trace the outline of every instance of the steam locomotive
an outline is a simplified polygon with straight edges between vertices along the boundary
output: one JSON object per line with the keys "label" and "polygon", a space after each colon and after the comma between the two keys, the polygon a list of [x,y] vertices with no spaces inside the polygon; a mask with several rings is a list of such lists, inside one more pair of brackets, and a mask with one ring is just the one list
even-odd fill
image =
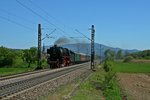
{"label": "steam locomotive", "polygon": [[56,68],[58,68],[68,66],[73,64],[77,64],[85,62],[90,61],[90,56],[85,54],[79,53],[74,52],[66,48],[60,47],[56,46],[58,45],[53,45],[55,46],[49,48],[48,50],[47,48],[47,54],[49,55],[47,61],[47,62],[50,66],[51,69]]}

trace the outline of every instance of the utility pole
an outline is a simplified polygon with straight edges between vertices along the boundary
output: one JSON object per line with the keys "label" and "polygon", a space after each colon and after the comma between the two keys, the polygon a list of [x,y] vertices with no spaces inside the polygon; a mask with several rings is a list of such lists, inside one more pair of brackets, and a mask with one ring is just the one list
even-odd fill
{"label": "utility pole", "polygon": [[94,58],[95,53],[94,46],[94,38],[95,32],[94,25],[92,25],[91,32],[91,68],[94,72],[95,71]]}
{"label": "utility pole", "polygon": [[41,24],[38,24],[38,56],[37,69],[42,69],[41,64],[41,34],[42,36],[41,29]]}
{"label": "utility pole", "polygon": [[[42,45],[41,47],[42,41],[46,38],[53,38],[55,37],[50,37],[51,34],[57,30],[55,28],[50,34],[46,34],[46,37],[42,38],[42,32],[41,31],[42,27],[41,29],[41,24],[38,24],[38,55],[37,68],[35,69],[39,70],[37,69],[42,69],[41,65],[42,65],[41,57],[42,51],[41,53],[42,49],[41,51]],[[43,53],[45,49],[44,43],[43,46]]]}
{"label": "utility pole", "polygon": [[43,42],[42,54],[46,53],[45,52],[45,44]]}

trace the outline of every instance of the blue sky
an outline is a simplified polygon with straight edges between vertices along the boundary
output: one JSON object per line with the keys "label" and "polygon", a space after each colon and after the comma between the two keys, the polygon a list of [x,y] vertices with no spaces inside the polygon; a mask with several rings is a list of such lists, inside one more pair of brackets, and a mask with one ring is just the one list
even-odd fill
{"label": "blue sky", "polygon": [[[74,30],[76,29],[83,33],[88,37],[90,37],[90,29],[91,25],[95,25],[96,32],[95,35],[95,42],[103,44],[109,46],[113,47],[117,47],[125,49],[140,49],[138,50],[150,49],[150,18],[150,0],[0,0],[0,44],[6,47],[15,48],[29,48],[33,46],[37,46],[37,27],[39,23],[42,25],[42,29],[43,37],[50,33],[55,29],[57,30],[51,35],[53,38],[46,39],[42,41],[46,45],[50,45],[54,43],[58,38],[63,36],[68,37],[84,37]],[[27,7],[26,9],[20,4],[16,1],[20,2]],[[35,14],[27,9],[28,8],[36,13]],[[44,9],[44,11],[40,9]]]}

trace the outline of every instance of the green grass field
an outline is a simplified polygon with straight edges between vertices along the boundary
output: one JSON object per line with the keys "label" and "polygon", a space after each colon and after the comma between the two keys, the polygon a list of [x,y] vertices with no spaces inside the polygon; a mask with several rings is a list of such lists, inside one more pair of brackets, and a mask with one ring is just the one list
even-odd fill
{"label": "green grass field", "polygon": [[99,83],[100,81],[101,83],[104,78],[104,72],[101,70],[99,70],[97,71],[91,75],[88,79],[89,80],[87,80],[81,84],[77,91],[75,92],[73,97],[71,97],[71,100],[104,100],[104,97],[102,91],[100,89],[96,89],[96,85],[95,84],[98,83],[97,85],[101,85]]}
{"label": "green grass field", "polygon": [[120,62],[115,62],[113,66],[113,71],[117,72],[130,73],[150,73],[150,63],[141,63],[135,62],[137,63],[133,62],[126,63]]}
{"label": "green grass field", "polygon": [[21,63],[16,65],[11,66],[7,66],[3,67],[0,68],[0,76],[10,75],[15,74],[26,72],[32,71],[35,70],[35,69],[37,65],[35,64],[31,64],[31,65],[29,68],[27,63]]}
{"label": "green grass field", "polygon": [[[37,65],[37,63],[31,64],[31,65],[28,69],[28,63],[23,62],[21,58],[17,58],[16,62],[13,62],[15,63],[11,66],[0,67],[0,76],[9,75],[21,73],[35,70],[35,69]],[[43,69],[48,68],[48,64],[47,64],[46,60],[42,62],[42,67],[45,68]]]}
{"label": "green grass field", "polygon": [[[81,84],[79,88],[76,92],[74,96],[70,99],[73,100],[121,100],[120,94],[120,90],[117,83],[116,82],[115,78],[111,79],[108,84],[108,82],[106,82],[105,77],[108,76],[108,72],[107,74],[102,68],[98,68],[97,71],[92,74],[88,79],[88,80]],[[105,89],[101,89],[103,88],[105,87]]]}
{"label": "green grass field", "polygon": [[20,73],[31,71],[32,71],[36,68],[32,67],[28,68],[29,67],[21,67],[23,68],[19,67],[16,67],[12,68],[0,68],[0,76],[9,75]]}

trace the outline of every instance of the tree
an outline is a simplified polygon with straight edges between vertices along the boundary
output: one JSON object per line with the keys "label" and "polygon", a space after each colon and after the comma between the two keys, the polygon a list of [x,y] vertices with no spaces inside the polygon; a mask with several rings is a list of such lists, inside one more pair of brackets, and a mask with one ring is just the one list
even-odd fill
{"label": "tree", "polygon": [[150,50],[143,50],[145,51],[141,51],[128,54],[128,56],[131,56],[135,59],[150,59]]}
{"label": "tree", "polygon": [[125,57],[125,58],[123,62],[129,62],[134,58],[132,56],[129,56]]}
{"label": "tree", "polygon": [[12,50],[4,47],[2,45],[0,48],[0,67],[3,67],[7,65],[13,66],[12,65],[14,61],[16,56]]}
{"label": "tree", "polygon": [[117,60],[118,59],[122,59],[123,58],[122,51],[123,50],[119,50],[116,55]]}
{"label": "tree", "polygon": [[103,67],[106,72],[109,72],[111,69],[112,64],[113,66],[114,60],[115,52],[109,49],[105,51],[104,54],[105,54],[105,58],[106,58],[104,63],[104,67]]}
{"label": "tree", "polygon": [[129,52],[126,50],[124,55],[125,57],[129,55]]}
{"label": "tree", "polygon": [[109,49],[108,49],[103,53],[105,54],[105,58],[108,59],[114,60],[115,52]]}
{"label": "tree", "polygon": [[112,66],[114,62],[111,60],[105,60],[104,65],[104,67],[103,67],[106,72],[109,72],[111,70],[111,66]]}
{"label": "tree", "polygon": [[37,59],[37,48],[33,47],[29,48],[31,49],[27,49],[23,51],[23,56],[24,60],[28,63],[28,67],[30,67],[31,63],[35,63]]}

